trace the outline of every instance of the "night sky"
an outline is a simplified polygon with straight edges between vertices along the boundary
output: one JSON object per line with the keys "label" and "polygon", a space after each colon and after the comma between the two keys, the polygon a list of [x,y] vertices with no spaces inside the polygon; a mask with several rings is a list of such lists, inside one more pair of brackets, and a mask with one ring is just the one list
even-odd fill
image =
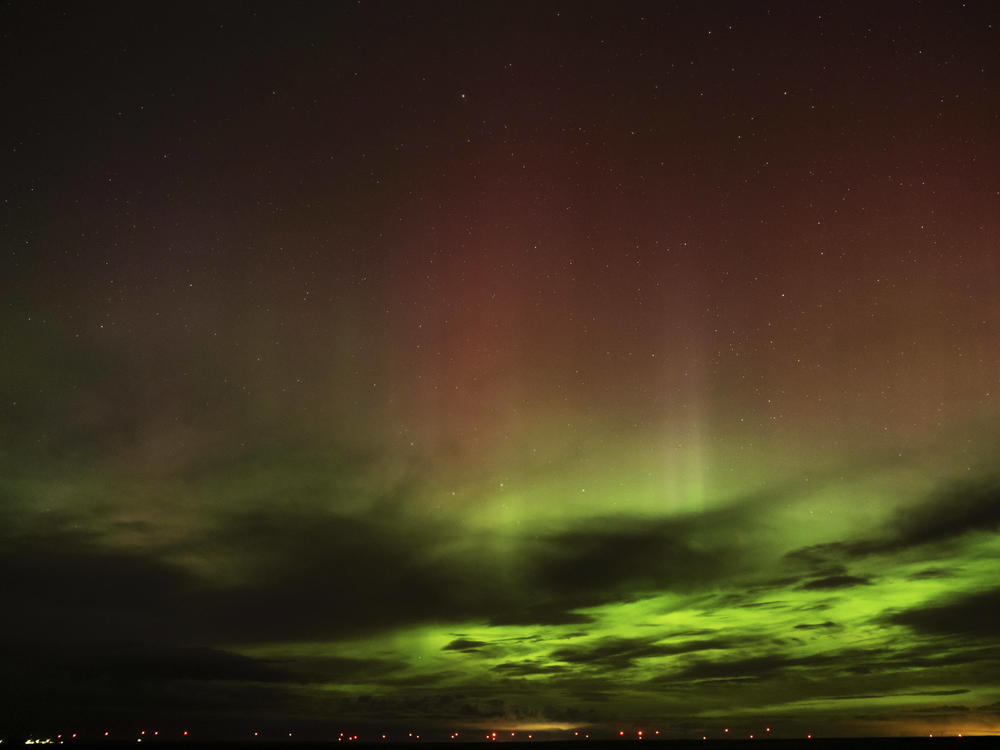
{"label": "night sky", "polygon": [[469,3],[3,3],[0,7],[0,665],[0,730],[133,734],[142,726],[209,736],[390,731],[478,737],[493,729],[561,736],[659,730],[672,738],[772,730],[776,736],[1000,732],[1000,6],[993,2]]}

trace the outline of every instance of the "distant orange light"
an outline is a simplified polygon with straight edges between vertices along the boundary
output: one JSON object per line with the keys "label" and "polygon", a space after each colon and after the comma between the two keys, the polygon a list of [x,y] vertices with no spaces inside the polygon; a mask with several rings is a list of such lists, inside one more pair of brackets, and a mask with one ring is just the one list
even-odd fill
{"label": "distant orange light", "polygon": [[620,730],[619,733],[620,736],[624,736],[624,730]]}
{"label": "distant orange light", "polygon": [[188,731],[186,729],[183,733],[183,736],[187,736],[188,735]]}

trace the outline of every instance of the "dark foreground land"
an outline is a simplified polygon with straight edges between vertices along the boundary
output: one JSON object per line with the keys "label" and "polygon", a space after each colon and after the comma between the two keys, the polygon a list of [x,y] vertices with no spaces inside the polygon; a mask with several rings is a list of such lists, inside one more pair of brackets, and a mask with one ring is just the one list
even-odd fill
{"label": "dark foreground land", "polygon": [[[930,750],[958,748],[966,750],[985,750],[989,748],[1000,748],[1000,736],[964,736],[895,738],[889,737],[854,738],[691,740],[660,740],[640,741],[618,740],[502,742],[506,750],[545,750],[635,750],[641,747],[645,750],[679,750],[732,750],[758,747],[773,750]],[[484,741],[399,743],[291,742],[278,743],[233,741],[201,742],[154,742],[158,750],[331,750],[333,746],[351,744],[357,750],[370,750],[374,748],[397,750],[404,747],[414,750],[417,744],[421,750],[445,750],[460,745],[475,745],[492,744]],[[77,750],[123,750],[127,747],[135,747],[136,742],[73,742]]]}

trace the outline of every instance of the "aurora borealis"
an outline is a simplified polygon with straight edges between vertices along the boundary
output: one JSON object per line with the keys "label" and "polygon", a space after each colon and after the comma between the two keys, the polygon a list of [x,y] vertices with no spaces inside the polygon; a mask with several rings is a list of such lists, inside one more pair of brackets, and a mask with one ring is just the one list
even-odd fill
{"label": "aurora borealis", "polygon": [[0,6],[4,152],[0,165],[0,602],[0,731],[133,732],[142,725],[227,737],[260,731],[524,732],[550,737],[657,727],[665,738],[774,729],[775,736],[1000,733],[1000,25],[994,2],[774,3],[11,3]]}

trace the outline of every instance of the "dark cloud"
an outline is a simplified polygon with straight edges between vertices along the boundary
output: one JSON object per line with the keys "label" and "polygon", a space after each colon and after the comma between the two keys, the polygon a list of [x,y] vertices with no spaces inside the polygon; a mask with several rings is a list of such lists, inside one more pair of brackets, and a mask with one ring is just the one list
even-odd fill
{"label": "dark cloud", "polygon": [[970,641],[964,638],[933,638],[922,644],[898,649],[885,649],[877,653],[870,651],[866,659],[850,667],[851,670],[866,673],[882,673],[895,672],[904,673],[908,670],[916,668],[929,670],[929,673],[941,675],[954,670],[960,671],[964,682],[972,681],[980,665],[987,665],[1000,658],[1000,645],[985,645],[980,641]]}
{"label": "dark cloud", "polygon": [[996,625],[1000,620],[1000,588],[987,591],[968,594],[945,600],[940,603],[906,610],[887,615],[884,620],[892,624],[903,625],[923,634],[1000,642],[1000,631]]}
{"label": "dark cloud", "polygon": [[291,679],[304,683],[355,682],[365,682],[375,679],[397,680],[396,675],[405,670],[405,663],[397,660],[377,658],[358,658],[334,656],[311,656],[294,659],[273,659],[267,660]]}
{"label": "dark cloud", "polygon": [[96,719],[109,724],[146,720],[152,708],[174,720],[195,720],[204,715],[222,716],[231,711],[263,717],[282,714],[293,705],[300,678],[275,664],[216,649],[175,647],[161,641],[147,644],[113,642],[60,644],[56,641],[8,643],[0,651],[7,679],[0,680],[0,701],[4,706],[5,719],[46,726],[56,717],[60,722],[88,724]]}
{"label": "dark cloud", "polygon": [[716,649],[728,649],[733,647],[734,642],[724,639],[693,640],[679,643],[662,643],[655,639],[629,638],[604,638],[592,645],[556,649],[549,654],[551,659],[569,663],[599,667],[603,669],[622,669],[632,666],[637,659],[676,655]]}
{"label": "dark cloud", "polygon": [[[968,693],[971,691],[965,687],[956,689],[892,693],[892,696],[905,697],[935,697],[956,695]],[[858,700],[862,699],[883,700],[888,697],[886,693],[865,693],[857,694],[851,693],[847,694],[830,696],[831,700]]]}
{"label": "dark cloud", "polygon": [[837,624],[831,621],[826,621],[819,623],[805,623],[794,625],[795,629],[800,630],[834,629],[839,627]]}
{"label": "dark cloud", "polygon": [[848,575],[836,575],[811,580],[802,584],[800,588],[806,590],[816,590],[839,589],[865,585],[871,585],[871,578]]}
{"label": "dark cloud", "polygon": [[[78,641],[118,639],[125,641],[162,639],[169,641],[183,640],[195,630],[202,628],[197,611],[202,588],[194,577],[174,567],[162,563],[138,550],[112,550],[100,546],[90,537],[81,533],[56,532],[49,535],[6,539],[0,553],[0,588],[6,601],[17,603],[17,616],[0,619],[0,632],[17,639],[50,637],[54,639]],[[65,623],[70,616],[75,624],[68,632]]]}
{"label": "dark cloud", "polygon": [[971,691],[967,688],[957,688],[955,689],[951,689],[927,691],[908,693],[904,693],[901,695],[914,696],[927,696],[931,697],[956,695],[968,693]]}
{"label": "dark cloud", "polygon": [[959,573],[960,569],[950,568],[944,568],[935,567],[917,571],[909,576],[909,580],[924,580],[946,578],[953,577]]}
{"label": "dark cloud", "polygon": [[[813,545],[795,550],[785,556],[789,560],[812,567],[834,564],[875,555],[889,554],[928,545],[947,543],[970,534],[994,532],[1000,527],[1000,481],[995,476],[978,480],[955,484],[935,493],[917,505],[898,511],[877,537],[848,542],[835,542]],[[944,569],[928,569],[936,572],[926,574],[931,577]]]}
{"label": "dark cloud", "polygon": [[[242,580],[219,597],[214,608],[219,623],[232,638],[291,637],[319,637],[374,628],[385,628],[432,619],[442,613],[471,614],[484,604],[473,597],[475,589],[441,565],[427,561],[427,552],[441,531],[427,526],[414,535],[414,527],[384,522],[375,515],[349,517],[276,513],[260,513],[229,517],[223,533],[206,540],[248,567]],[[248,612],[255,611],[255,622],[249,626],[243,621]]]}
{"label": "dark cloud", "polygon": [[985,533],[1000,530],[1000,478],[990,477],[973,481],[954,484],[937,493],[926,502],[898,514],[894,520],[894,544],[898,547],[909,547],[946,541],[971,533]]}
{"label": "dark cloud", "polygon": [[837,652],[827,652],[796,657],[775,653],[745,658],[700,660],[689,664],[674,677],[678,679],[710,680],[760,680],[792,670],[806,670],[814,674],[826,673],[831,674],[841,673],[848,674],[853,665],[880,661],[886,653],[882,649],[848,649]]}
{"label": "dark cloud", "polygon": [[412,691],[394,694],[363,693],[338,699],[334,708],[339,714],[361,720],[374,719],[383,722],[391,722],[401,719],[410,720],[428,716],[443,717],[454,719],[485,718],[503,716],[510,709],[504,699],[487,690],[476,689],[463,692],[443,690],[429,692]]}
{"label": "dark cloud", "polygon": [[483,646],[490,645],[486,642],[473,640],[462,638],[458,638],[443,646],[441,650],[448,650],[466,652],[477,651]]}
{"label": "dark cloud", "polygon": [[[814,569],[827,567],[831,565],[831,561],[841,559],[847,559],[865,554],[862,550],[865,546],[861,543],[829,542],[802,547],[786,553],[785,559],[793,563]],[[836,565],[837,570],[847,570],[843,565]]]}
{"label": "dark cloud", "polygon": [[781,601],[765,601],[761,602],[744,602],[737,605],[742,608],[753,609],[781,609],[787,606],[787,602]]}
{"label": "dark cloud", "polygon": [[[527,564],[527,574],[530,584],[556,597],[581,599],[595,603],[648,590],[696,590],[732,571],[743,552],[732,545],[723,546],[703,541],[698,523],[691,519],[652,522],[610,518],[599,518],[544,537],[530,547]],[[750,510],[740,508],[726,512],[739,515]],[[710,523],[712,518],[703,518],[704,523]]]}
{"label": "dark cloud", "polygon": [[[152,553],[139,547],[108,545],[100,533],[65,530],[61,526],[5,537],[0,552],[0,587],[10,602],[17,602],[19,616],[0,621],[0,631],[16,637],[42,636],[64,637],[62,622],[69,612],[77,623],[70,637],[80,641],[96,639],[253,642],[276,638],[318,638],[439,619],[443,612],[457,619],[486,618],[503,613],[517,593],[502,589],[487,597],[478,576],[461,572],[473,568],[434,558],[434,544],[448,533],[427,523],[415,534],[415,523],[385,523],[380,509],[367,516],[348,518],[326,514],[306,515],[288,512],[228,514],[210,532]],[[205,560],[199,575],[166,560],[192,556]],[[228,569],[224,586],[214,580],[213,565]],[[234,568],[240,573],[235,578],[228,573]]]}
{"label": "dark cloud", "polygon": [[7,644],[0,649],[0,658],[9,669],[32,677],[40,681],[61,678],[74,680],[159,682],[164,681],[212,681],[297,682],[298,678],[271,662],[213,648],[201,647],[174,647],[164,643],[146,644],[119,642],[103,642],[89,643],[85,646],[32,643]]}
{"label": "dark cloud", "polygon": [[773,654],[764,656],[730,660],[704,660],[698,661],[685,667],[676,678],[697,680],[710,679],[758,679],[783,670],[795,665],[795,661],[781,655]]}
{"label": "dark cloud", "polygon": [[958,705],[940,705],[936,706],[924,706],[911,709],[915,714],[927,714],[944,716],[959,715],[964,715],[971,711],[970,706]]}
{"label": "dark cloud", "polygon": [[705,590],[739,570],[747,552],[743,548],[718,544],[717,534],[705,534],[706,529],[746,523],[761,506],[773,502],[773,495],[760,495],[694,516],[655,521],[605,517],[585,520],[551,533],[524,539],[517,599],[490,615],[490,625],[581,624],[592,622],[591,616],[573,610],[634,598],[648,592]]}
{"label": "dark cloud", "polygon": [[542,664],[531,661],[523,661],[521,662],[507,662],[499,664],[493,667],[493,670],[505,676],[513,677],[539,675],[554,675],[568,672],[567,666],[556,664]]}
{"label": "dark cloud", "polygon": [[570,611],[574,606],[582,606],[587,602],[583,597],[575,601],[561,602],[557,600],[538,604],[526,607],[518,601],[511,602],[508,608],[497,608],[503,610],[495,612],[490,616],[489,624],[493,626],[516,625],[583,625],[593,622],[593,618],[586,614]]}

